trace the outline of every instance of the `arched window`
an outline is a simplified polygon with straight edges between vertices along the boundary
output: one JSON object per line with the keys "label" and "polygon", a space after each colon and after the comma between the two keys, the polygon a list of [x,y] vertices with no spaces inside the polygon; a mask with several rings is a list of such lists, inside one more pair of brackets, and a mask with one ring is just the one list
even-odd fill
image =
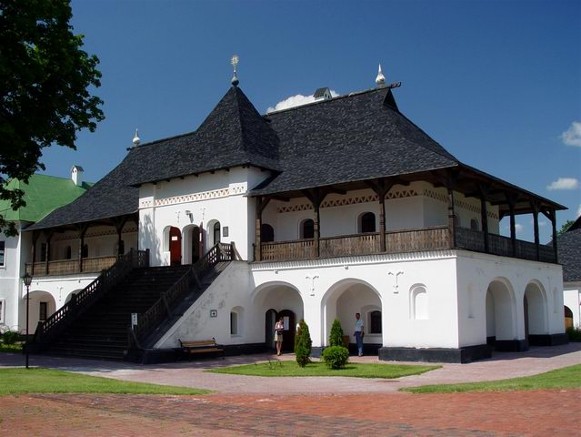
{"label": "arched window", "polygon": [[237,306],[232,309],[230,313],[230,334],[233,336],[238,336],[242,335],[243,318],[244,312],[243,307]]}
{"label": "arched window", "polygon": [[417,285],[411,289],[410,297],[411,303],[410,307],[411,311],[411,318],[416,320],[427,319],[429,318],[428,307],[428,295],[425,286],[421,285]]}
{"label": "arched window", "polygon": [[473,231],[478,231],[479,229],[479,225],[477,220],[475,219],[471,219],[470,224],[470,229]]}
{"label": "arched window", "polygon": [[264,242],[270,242],[274,241],[274,230],[272,226],[268,224],[264,223],[261,226],[261,241]]}
{"label": "arched window", "polygon": [[381,311],[377,310],[376,310],[369,312],[369,333],[372,334],[381,334],[382,332],[382,315]]}
{"label": "arched window", "polygon": [[311,219],[305,219],[301,224],[301,238],[304,239],[310,239],[314,238],[314,221]]}
{"label": "arched window", "polygon": [[213,226],[213,241],[214,245],[221,242],[221,227],[220,222],[215,222]]}
{"label": "arched window", "polygon": [[366,212],[360,216],[359,233],[371,233],[376,232],[376,223],[375,214],[371,212]]}

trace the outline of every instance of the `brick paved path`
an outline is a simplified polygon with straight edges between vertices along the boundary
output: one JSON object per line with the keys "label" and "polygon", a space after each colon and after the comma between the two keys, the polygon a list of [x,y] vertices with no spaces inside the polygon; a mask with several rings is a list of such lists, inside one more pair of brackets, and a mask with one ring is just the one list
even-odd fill
{"label": "brick paved path", "polygon": [[[393,381],[351,378],[260,378],[204,373],[205,368],[265,359],[259,356],[233,357],[225,360],[138,366],[127,363],[98,362],[47,357],[31,357],[32,365],[128,380],[214,389],[216,394],[201,396],[75,395],[68,394],[0,396],[0,436],[14,437],[47,436],[116,436],[321,436],[373,435],[381,436],[581,436],[581,426],[577,416],[581,402],[581,390],[555,390],[549,391],[418,395],[395,391],[402,386],[499,379],[536,374],[553,369],[581,363],[581,343],[554,347],[532,348],[526,353],[502,354],[493,359],[467,364],[445,364],[438,370]],[[0,367],[22,366],[22,355],[0,354]],[[354,357],[354,361],[377,361],[376,357]]]}
{"label": "brick paved path", "polygon": [[581,401],[581,390],[551,391],[423,395],[411,394],[258,396],[254,395],[166,396],[118,395],[32,395],[3,397],[0,412],[0,433],[12,437],[47,436],[198,436],[352,436],[355,432],[359,435],[392,436],[410,435],[419,436],[568,436],[579,435],[579,422],[574,416]]}

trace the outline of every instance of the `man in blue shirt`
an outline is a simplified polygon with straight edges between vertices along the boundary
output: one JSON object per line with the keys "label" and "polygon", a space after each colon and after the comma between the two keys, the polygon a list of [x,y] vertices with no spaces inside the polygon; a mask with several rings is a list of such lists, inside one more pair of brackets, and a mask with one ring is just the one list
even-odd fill
{"label": "man in blue shirt", "polygon": [[362,356],[363,354],[363,344],[364,330],[364,326],[363,321],[360,316],[360,312],[355,314],[356,320],[354,330],[354,334],[357,346],[358,352],[358,356]]}

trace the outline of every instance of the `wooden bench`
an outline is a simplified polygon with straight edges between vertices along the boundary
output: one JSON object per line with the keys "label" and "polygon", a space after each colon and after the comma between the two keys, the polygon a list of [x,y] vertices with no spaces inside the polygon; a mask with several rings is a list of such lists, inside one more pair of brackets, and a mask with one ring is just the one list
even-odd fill
{"label": "wooden bench", "polygon": [[198,354],[220,354],[224,359],[225,355],[225,351],[223,346],[216,343],[215,338],[205,340],[184,340],[178,339],[180,346],[182,354],[185,355],[190,356]]}

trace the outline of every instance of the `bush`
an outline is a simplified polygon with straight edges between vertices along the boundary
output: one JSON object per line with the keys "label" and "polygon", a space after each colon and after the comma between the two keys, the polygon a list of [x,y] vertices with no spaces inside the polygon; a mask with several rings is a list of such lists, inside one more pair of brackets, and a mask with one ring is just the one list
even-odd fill
{"label": "bush", "polygon": [[335,319],[332,325],[331,331],[330,332],[329,345],[332,346],[343,346],[343,336],[344,334],[340,323],[338,319]]}
{"label": "bush", "polygon": [[349,357],[349,350],[342,346],[331,346],[324,349],[322,356],[323,360],[328,367],[332,369],[339,369],[344,368],[348,361]]}
{"label": "bush", "polygon": [[295,340],[294,350],[297,364],[301,367],[305,367],[310,361],[312,342],[309,331],[308,326],[302,318],[299,323],[298,329],[296,333]]}
{"label": "bush", "polygon": [[581,342],[581,329],[579,328],[578,328],[571,327],[566,329],[566,332],[568,336],[570,342]]}
{"label": "bush", "polygon": [[12,345],[16,343],[16,342],[20,340],[20,335],[18,332],[8,331],[2,335],[3,343],[7,345]]}

